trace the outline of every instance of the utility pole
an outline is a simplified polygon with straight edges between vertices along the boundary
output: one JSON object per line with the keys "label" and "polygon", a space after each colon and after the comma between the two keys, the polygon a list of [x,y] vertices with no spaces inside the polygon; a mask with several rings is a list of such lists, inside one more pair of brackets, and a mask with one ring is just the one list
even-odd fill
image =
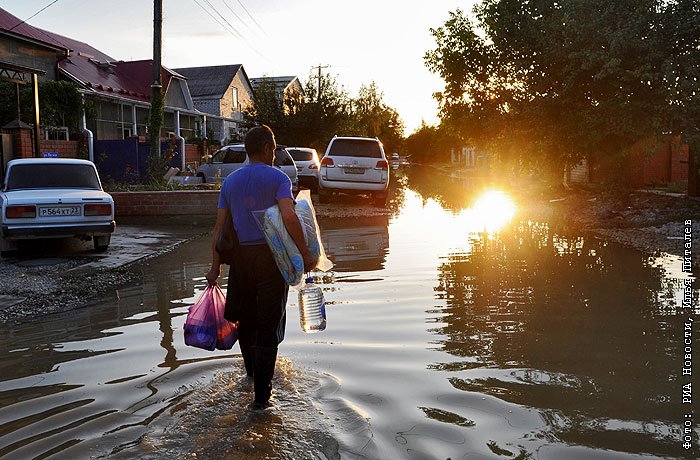
{"label": "utility pole", "polygon": [[151,145],[151,161],[160,157],[160,133],[163,121],[163,103],[162,90],[161,67],[162,33],[162,0],[154,0],[153,56],[152,67],[151,104],[150,118],[149,125]]}
{"label": "utility pole", "polygon": [[317,98],[317,102],[320,106],[321,91],[321,88],[322,70],[323,69],[331,67],[330,65],[326,65],[324,66],[320,64],[318,66],[310,67],[313,69],[318,69],[318,78],[317,76],[318,82]]}

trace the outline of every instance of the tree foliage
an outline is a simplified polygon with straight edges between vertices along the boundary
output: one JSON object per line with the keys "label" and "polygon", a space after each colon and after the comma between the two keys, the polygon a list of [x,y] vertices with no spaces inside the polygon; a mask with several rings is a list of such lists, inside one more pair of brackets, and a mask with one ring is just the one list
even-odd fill
{"label": "tree foliage", "polygon": [[368,137],[376,137],[381,140],[387,152],[398,151],[402,145],[404,125],[396,110],[388,106],[383,99],[383,94],[374,82],[361,86],[358,92],[358,96],[352,100],[352,108],[353,134]]}
{"label": "tree foliage", "polygon": [[326,72],[319,75],[310,73],[308,80],[304,83],[304,94],[286,98],[280,102],[272,79],[263,81],[256,90],[253,104],[246,113],[246,120],[251,125],[261,123],[269,125],[275,133],[278,142],[287,145],[310,146],[321,152],[325,150],[329,140],[335,135],[353,135],[379,138],[383,143],[387,151],[398,150],[403,138],[403,124],[397,112],[383,102],[383,95],[374,83],[361,86],[357,98],[351,98],[345,89],[340,86],[335,78]]}
{"label": "tree foliage", "polygon": [[423,162],[446,162],[451,160],[451,149],[458,146],[460,140],[450,133],[442,126],[427,125],[424,120],[421,126],[404,140],[403,152],[411,156],[412,161]]}
{"label": "tree foliage", "polygon": [[[40,123],[44,126],[66,126],[72,131],[77,131],[83,112],[83,104],[82,97],[75,85],[66,81],[45,81],[39,83]],[[1,82],[0,87],[0,126],[4,125],[17,118],[17,100],[14,83]],[[21,85],[20,90],[20,110],[21,120],[30,124],[34,122],[33,109],[33,99],[31,85]]]}
{"label": "tree foliage", "polygon": [[585,155],[617,155],[640,139],[672,132],[681,132],[689,138],[698,125],[698,48],[700,44],[697,1],[687,0],[562,0],[484,0],[474,8],[475,19],[471,19],[460,10],[451,13],[443,26],[431,30],[437,46],[425,54],[426,66],[444,79],[445,90],[436,94],[443,124],[462,139],[514,160],[529,160],[533,166],[550,166],[557,171],[564,164],[573,164]]}

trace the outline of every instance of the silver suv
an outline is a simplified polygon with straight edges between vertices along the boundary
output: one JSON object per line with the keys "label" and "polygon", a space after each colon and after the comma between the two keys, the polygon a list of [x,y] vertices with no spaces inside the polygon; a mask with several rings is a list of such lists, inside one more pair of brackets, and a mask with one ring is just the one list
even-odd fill
{"label": "silver suv", "polygon": [[[224,147],[218,151],[204,164],[200,165],[196,172],[196,176],[202,178],[203,183],[221,183],[231,173],[244,166],[249,163],[244,144],[232,144]],[[275,152],[273,165],[279,168],[289,176],[292,183],[293,191],[297,192],[298,186],[297,169],[293,159],[284,146],[278,145]]]}
{"label": "silver suv", "polygon": [[389,177],[389,166],[381,142],[376,138],[350,137],[341,137],[335,136],[329,143],[324,156],[321,161],[319,175],[319,198],[322,202],[327,200],[328,196],[335,192],[366,194],[372,196],[378,205],[386,205]]}

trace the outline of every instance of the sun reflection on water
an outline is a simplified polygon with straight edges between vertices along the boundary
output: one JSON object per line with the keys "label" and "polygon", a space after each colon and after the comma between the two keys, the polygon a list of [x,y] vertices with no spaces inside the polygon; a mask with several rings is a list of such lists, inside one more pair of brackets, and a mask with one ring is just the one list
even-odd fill
{"label": "sun reflection on water", "polygon": [[486,232],[490,234],[500,231],[504,226],[511,222],[516,212],[516,205],[510,196],[503,192],[498,190],[489,190],[480,195],[471,207],[461,212],[459,217],[465,220],[469,231],[474,232]]}

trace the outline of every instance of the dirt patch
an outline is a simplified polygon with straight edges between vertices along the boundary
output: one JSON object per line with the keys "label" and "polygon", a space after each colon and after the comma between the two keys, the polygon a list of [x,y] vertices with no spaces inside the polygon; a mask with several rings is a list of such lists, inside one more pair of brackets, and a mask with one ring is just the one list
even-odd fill
{"label": "dirt patch", "polygon": [[[580,230],[586,230],[603,239],[632,247],[646,253],[653,254],[663,252],[683,257],[685,222],[692,219],[692,228],[693,242],[700,238],[700,201],[677,194],[665,194],[643,191],[612,193],[606,193],[583,190],[578,190],[548,201],[542,201],[533,208],[540,207],[539,211]],[[692,252],[692,264],[695,269],[700,268],[700,249]]]}

